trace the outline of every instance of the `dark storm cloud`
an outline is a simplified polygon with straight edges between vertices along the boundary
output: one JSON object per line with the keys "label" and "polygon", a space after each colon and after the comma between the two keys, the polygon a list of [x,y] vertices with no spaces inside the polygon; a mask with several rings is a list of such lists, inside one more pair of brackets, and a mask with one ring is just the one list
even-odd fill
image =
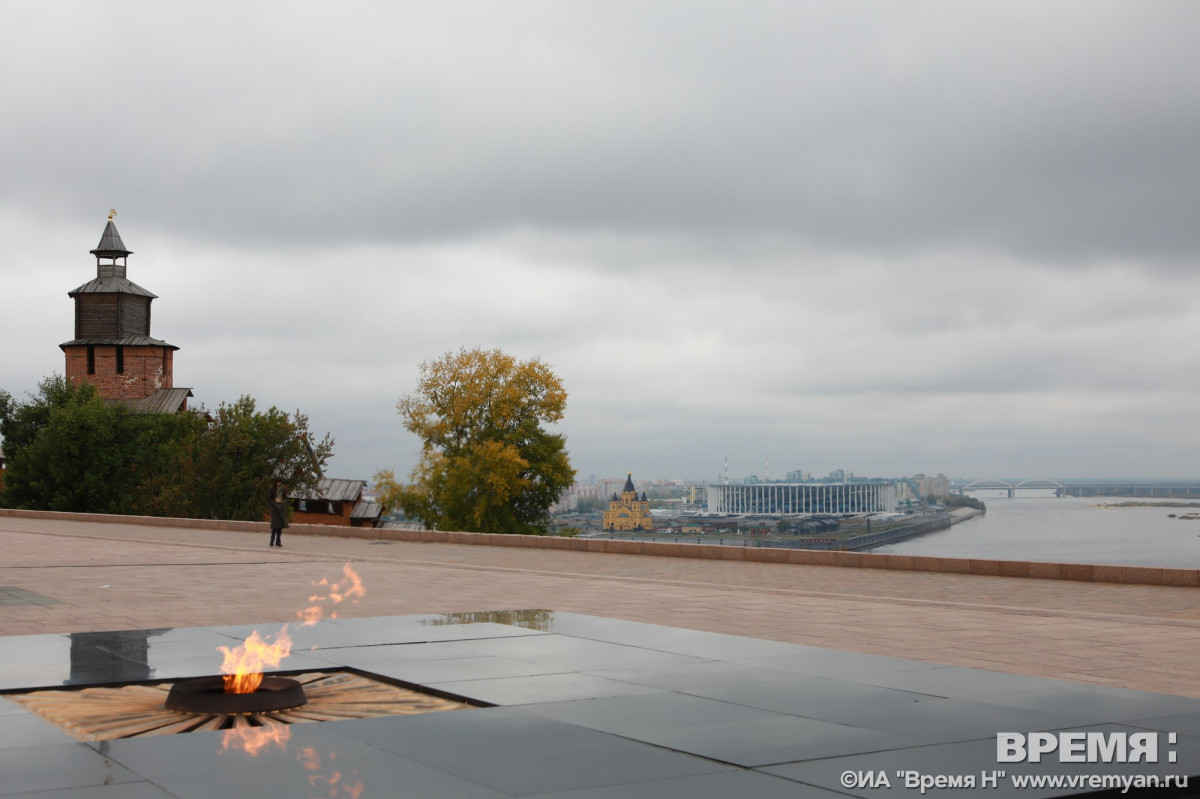
{"label": "dark storm cloud", "polygon": [[1200,199],[1199,60],[1191,39],[1200,11],[1190,4],[1034,3],[776,4],[616,3],[256,5],[95,4],[18,6],[9,21],[25,32],[4,55],[8,104],[6,176],[26,206],[94,208],[100,197],[128,197],[143,215],[178,235],[236,237],[248,243],[379,241],[451,238],[523,226],[574,232],[680,233],[718,239],[727,234],[776,234],[829,247],[903,253],[946,245],[1079,258],[1116,254],[1186,256],[1200,244],[1191,211]]}

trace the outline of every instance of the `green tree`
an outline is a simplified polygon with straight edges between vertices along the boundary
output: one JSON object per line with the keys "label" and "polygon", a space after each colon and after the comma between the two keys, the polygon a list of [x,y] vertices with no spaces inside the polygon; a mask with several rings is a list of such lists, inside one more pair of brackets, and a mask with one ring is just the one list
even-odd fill
{"label": "green tree", "polygon": [[984,502],[976,498],[963,494],[950,494],[939,497],[931,497],[930,499],[948,508],[968,507],[976,509],[986,513],[986,506]]}
{"label": "green tree", "polygon": [[417,518],[434,529],[497,533],[544,534],[550,531],[549,507],[574,480],[563,436],[547,432],[542,426],[561,420],[568,397],[558,377],[539,359],[520,361],[502,351],[476,348],[449,352],[437,360],[421,363],[417,390],[403,396],[396,406],[406,429],[423,439],[422,458],[412,473],[411,482],[397,497],[409,518]]}
{"label": "green tree", "polygon": [[391,514],[401,507],[401,500],[405,487],[395,479],[394,471],[390,469],[384,469],[375,473],[372,480],[374,492],[383,509],[384,514]]}
{"label": "green tree", "polygon": [[0,393],[0,431],[4,434],[9,466],[2,502],[9,506],[46,510],[105,513],[141,513],[144,494],[141,487],[155,474],[173,472],[169,444],[202,423],[188,415],[154,415],[133,413],[122,405],[105,403],[90,385],[73,386],[58,376],[43,380],[36,395],[20,404],[5,392]]}
{"label": "green tree", "polygon": [[90,384],[75,386],[56,376],[42,381],[38,392],[22,403],[0,390],[0,430],[9,464],[0,504],[30,509],[249,520],[262,520],[268,512],[268,489],[275,478],[295,489],[311,488],[333,449],[329,435],[310,447],[307,418],[299,412],[289,415],[274,408],[257,413],[254,400],[246,396],[209,414],[202,408],[193,412],[166,414],[137,413],[120,403],[105,403]]}
{"label": "green tree", "polygon": [[9,458],[33,442],[39,432],[47,423],[52,410],[75,401],[83,401],[96,395],[94,387],[87,384],[77,387],[67,382],[62,376],[54,375],[43,379],[39,384],[37,393],[28,395],[27,402],[18,402],[8,391],[0,390],[0,436],[4,441]]}
{"label": "green tree", "polygon": [[333,439],[328,435],[313,444],[308,428],[307,416],[298,411],[290,415],[273,407],[264,412],[256,411],[256,400],[246,395],[231,404],[223,403],[211,413],[201,409],[212,420],[173,442],[173,458],[178,474],[160,475],[147,490],[150,514],[194,518],[257,520],[265,518],[269,511],[269,491],[274,480],[281,480],[293,493],[312,489],[332,453]]}

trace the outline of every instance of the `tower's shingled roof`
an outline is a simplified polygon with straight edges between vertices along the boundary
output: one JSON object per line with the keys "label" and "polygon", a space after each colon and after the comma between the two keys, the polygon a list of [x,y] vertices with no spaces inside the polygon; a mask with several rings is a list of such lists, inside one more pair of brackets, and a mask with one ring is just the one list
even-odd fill
{"label": "tower's shingled roof", "polygon": [[98,277],[68,292],[68,296],[72,298],[79,294],[98,293],[120,293],[138,295],[155,299],[159,297],[124,277],[106,276],[108,277]]}
{"label": "tower's shingled roof", "polygon": [[125,247],[112,219],[110,218],[105,227],[100,241],[96,248],[90,251],[94,256],[110,258],[124,257],[132,253]]}

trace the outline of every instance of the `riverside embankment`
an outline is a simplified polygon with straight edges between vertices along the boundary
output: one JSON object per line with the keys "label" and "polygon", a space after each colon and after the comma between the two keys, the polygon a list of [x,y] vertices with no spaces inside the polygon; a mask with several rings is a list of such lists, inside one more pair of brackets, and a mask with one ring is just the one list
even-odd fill
{"label": "riverside embankment", "polygon": [[965,507],[955,509],[944,515],[927,519],[911,524],[871,533],[866,533],[841,540],[827,548],[834,549],[843,549],[849,551],[858,551],[907,539],[927,533],[946,529],[952,525],[983,514],[980,510]]}

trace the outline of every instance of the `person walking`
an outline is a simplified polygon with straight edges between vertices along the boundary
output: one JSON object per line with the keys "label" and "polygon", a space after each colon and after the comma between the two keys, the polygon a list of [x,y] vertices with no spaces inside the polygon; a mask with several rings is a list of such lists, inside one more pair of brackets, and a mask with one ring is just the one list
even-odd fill
{"label": "person walking", "polygon": [[271,537],[269,546],[282,546],[281,540],[282,530],[288,526],[286,500],[286,492],[281,482],[277,480],[272,487],[270,501],[270,515]]}

